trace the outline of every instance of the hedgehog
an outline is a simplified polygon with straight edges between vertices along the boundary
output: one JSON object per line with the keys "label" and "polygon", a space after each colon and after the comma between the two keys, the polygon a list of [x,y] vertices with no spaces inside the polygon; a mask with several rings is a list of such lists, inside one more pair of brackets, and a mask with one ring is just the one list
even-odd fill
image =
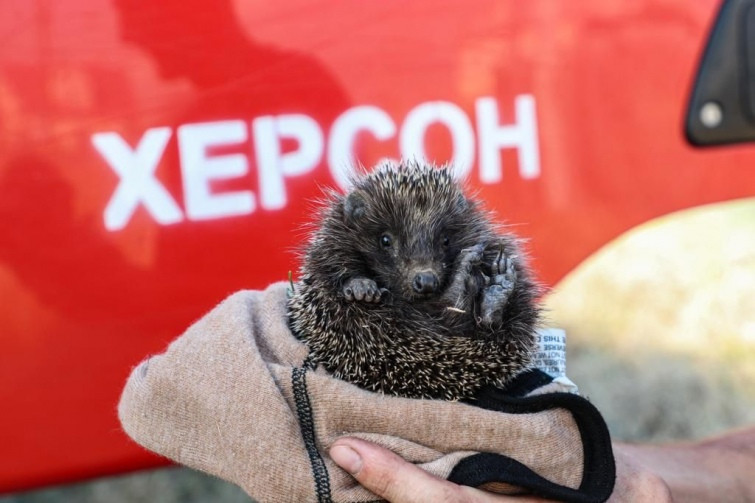
{"label": "hedgehog", "polygon": [[426,398],[452,401],[470,399],[482,388],[489,385],[503,387],[529,364],[540,314],[537,304],[540,289],[528,269],[519,237],[499,231],[479,202],[467,196],[450,168],[415,162],[404,162],[397,165],[384,165],[354,180],[347,194],[332,192],[326,198],[303,253],[299,279],[292,285],[287,305],[289,326],[296,337],[309,346],[309,364],[323,366],[331,375],[370,391],[410,398]]}

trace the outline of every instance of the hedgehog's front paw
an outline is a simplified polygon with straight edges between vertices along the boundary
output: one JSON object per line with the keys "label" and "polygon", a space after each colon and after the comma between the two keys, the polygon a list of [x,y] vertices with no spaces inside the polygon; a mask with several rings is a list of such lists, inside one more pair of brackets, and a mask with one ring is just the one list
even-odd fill
{"label": "hedgehog's front paw", "polygon": [[458,265],[454,274],[443,296],[443,298],[452,308],[463,311],[467,309],[472,298],[476,297],[482,282],[479,267],[483,260],[484,247],[481,243],[472,247],[461,250],[458,260]]}
{"label": "hedgehog's front paw", "polygon": [[472,271],[480,265],[483,259],[485,250],[484,245],[478,243],[477,245],[461,250],[460,254],[459,265],[457,276],[462,275],[465,277],[472,273]]}
{"label": "hedgehog's front paw", "polygon": [[500,245],[490,266],[491,270],[491,274],[488,285],[483,289],[480,307],[480,323],[490,325],[498,324],[502,322],[503,311],[516,284],[517,276],[514,261],[516,257],[506,255],[502,245]]}
{"label": "hedgehog's front paw", "polygon": [[342,290],[343,294],[347,301],[359,301],[371,303],[376,303],[380,301],[381,297],[381,291],[374,280],[358,277],[349,279],[345,284]]}

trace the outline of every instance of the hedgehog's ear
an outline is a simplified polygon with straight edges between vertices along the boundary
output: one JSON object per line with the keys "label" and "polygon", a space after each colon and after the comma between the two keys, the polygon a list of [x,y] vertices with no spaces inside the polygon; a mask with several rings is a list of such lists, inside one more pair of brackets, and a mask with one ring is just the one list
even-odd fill
{"label": "hedgehog's ear", "polygon": [[363,195],[358,190],[354,190],[346,196],[343,207],[344,219],[345,223],[352,224],[361,219],[365,214],[367,205]]}

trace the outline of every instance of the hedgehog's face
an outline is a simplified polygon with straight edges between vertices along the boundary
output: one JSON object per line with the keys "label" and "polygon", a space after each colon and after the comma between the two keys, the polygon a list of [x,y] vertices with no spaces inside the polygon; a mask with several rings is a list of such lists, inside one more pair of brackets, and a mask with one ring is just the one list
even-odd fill
{"label": "hedgehog's face", "polygon": [[344,201],[344,220],[355,238],[356,250],[363,260],[364,269],[363,274],[377,282],[379,287],[388,289],[393,297],[410,301],[433,299],[440,295],[448,285],[457,258],[461,250],[474,245],[479,234],[474,227],[475,218],[470,218],[471,206],[460,190],[446,191],[428,196],[426,192],[415,196],[407,191],[389,191],[381,190],[373,192],[360,188],[349,194]]}
{"label": "hedgehog's face", "polygon": [[451,245],[451,237],[442,229],[412,226],[414,232],[407,232],[402,227],[385,227],[382,231],[377,233],[378,239],[376,249],[371,253],[365,255],[378,283],[389,289],[393,295],[410,301],[435,298],[444,290],[458,252]]}

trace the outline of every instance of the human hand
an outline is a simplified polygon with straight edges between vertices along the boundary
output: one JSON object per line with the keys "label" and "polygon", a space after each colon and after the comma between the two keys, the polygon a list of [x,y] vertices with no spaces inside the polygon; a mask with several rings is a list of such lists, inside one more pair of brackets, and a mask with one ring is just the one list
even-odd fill
{"label": "human hand", "polygon": [[[406,461],[387,449],[359,439],[346,437],[337,440],[330,449],[331,458],[340,466],[348,472],[363,486],[375,494],[393,503],[417,503],[429,501],[443,503],[500,503],[504,502],[521,503],[543,503],[550,501],[534,496],[509,496],[499,495],[466,486],[461,486],[431,475],[415,465]],[[669,490],[665,483],[659,478],[646,470],[628,454],[620,452],[616,459],[617,465],[617,479],[613,494],[608,501],[614,503],[643,501],[664,502],[671,501]]]}
{"label": "human hand", "polygon": [[616,465],[616,480],[612,495],[608,500],[609,503],[640,502],[655,502],[664,503],[673,501],[671,490],[665,481],[658,475],[650,470],[635,457],[614,445],[614,454]]}

